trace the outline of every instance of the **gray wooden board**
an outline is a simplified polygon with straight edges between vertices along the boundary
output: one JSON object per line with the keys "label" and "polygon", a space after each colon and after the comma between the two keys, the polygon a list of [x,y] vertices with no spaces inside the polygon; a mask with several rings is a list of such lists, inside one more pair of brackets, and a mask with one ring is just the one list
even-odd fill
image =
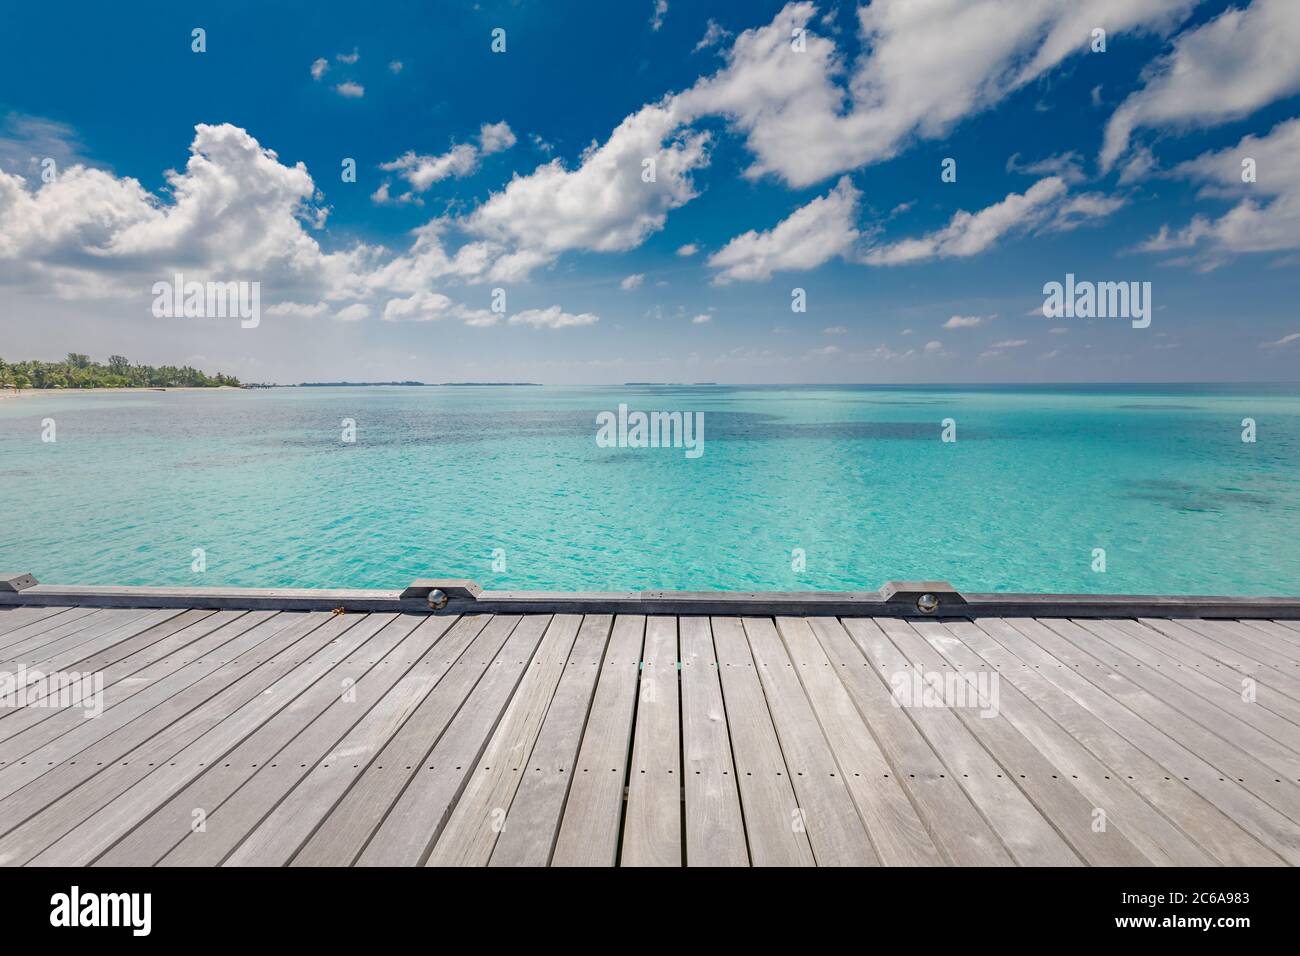
{"label": "gray wooden board", "polygon": [[550,861],[564,808],[575,773],[576,760],[609,641],[613,620],[611,615],[587,615],[583,620],[567,665],[539,733],[524,775],[509,806],[489,861],[491,866],[546,866]]}
{"label": "gray wooden board", "polygon": [[[1292,820],[1300,822],[1300,787],[1290,781],[1300,777],[1300,761],[1290,752],[1255,732],[1232,716],[1209,705],[1204,699],[1149,668],[1134,667],[1120,655],[1107,662],[1082,649],[1089,644],[1087,632],[1067,620],[1048,620],[1046,629],[1035,632],[1034,638],[1050,652],[1071,665],[1079,664],[1082,672],[1136,712],[1219,770],[1222,777],[1233,779]],[[1090,644],[1096,650],[1096,640]]]}
{"label": "gray wooden board", "polygon": [[0,807],[17,805],[13,819],[27,821],[0,840],[0,863],[40,851],[92,814],[95,810],[137,779],[168,759],[244,703],[261,694],[302,659],[319,650],[351,621],[333,621],[323,612],[304,614],[294,623],[261,640],[254,653],[214,671],[196,683],[209,685],[196,694],[177,694],[77,754],[78,760],[69,760],[0,802]]}
{"label": "gray wooden board", "polygon": [[1257,623],[1244,620],[1213,620],[1213,629],[1236,641],[1245,648],[1257,648],[1263,654],[1262,658],[1294,676],[1300,679],[1300,649],[1288,639],[1281,639],[1281,633],[1286,633],[1283,627],[1273,631],[1273,625],[1267,619]]}
{"label": "gray wooden board", "polygon": [[583,736],[552,859],[554,866],[613,866],[617,860],[624,791],[627,776],[646,619],[638,615],[618,615],[615,621]]}
{"label": "gray wooden board", "polygon": [[32,638],[54,630],[61,630],[74,622],[87,618],[95,614],[99,609],[90,607],[61,608],[59,615],[37,616],[14,627],[0,637],[0,660],[8,660],[15,654],[21,654],[21,650],[10,653],[11,648],[26,646]]}
{"label": "gray wooden board", "polygon": [[[283,640],[288,645],[232,682],[226,679],[220,691],[174,720],[164,713],[166,703],[135,722],[147,731],[147,738],[129,753],[129,759],[117,760],[37,814],[4,839],[8,853],[16,856],[43,841],[42,863],[53,865],[85,865],[103,850],[142,804],[147,808],[156,795],[133,789],[140,780],[154,773],[165,800],[168,785],[220,758],[225,740],[240,737],[293,698],[321,669],[331,667],[338,653],[350,652],[350,642],[366,640],[366,618],[355,616],[328,617],[304,634],[276,635],[268,644]],[[62,840],[73,829],[80,829],[76,839]],[[123,803],[115,799],[130,791]],[[181,708],[191,703],[182,696]]]}
{"label": "gray wooden board", "polygon": [[[55,865],[87,865],[195,778],[233,758],[233,754],[268,724],[282,718],[289,736],[305,727],[322,699],[331,700],[347,689],[346,684],[409,633],[415,621],[392,627],[396,618],[389,613],[359,616],[344,629],[345,618],[335,619],[340,630],[326,647],[289,667],[262,692],[209,726],[203,733],[149,773],[137,776],[129,787],[121,790],[122,780],[114,785],[120,792],[93,815],[45,850],[36,861]],[[118,771],[114,767],[97,778],[96,785]]]}
{"label": "gray wooden board", "polygon": [[1257,631],[1263,634],[1283,652],[1289,656],[1300,658],[1300,631],[1287,626],[1285,622],[1265,620],[1244,619],[1234,622],[1249,631]]}
{"label": "gray wooden board", "polygon": [[[952,615],[872,618],[594,615],[430,615],[396,600],[391,610],[346,615],[134,603],[125,591],[107,608],[53,602],[0,608],[0,666],[28,666],[29,706],[0,710],[0,865],[337,865],[624,865],[1010,864],[1300,865],[1300,623],[1254,615],[1242,620],[1108,616],[1096,601],[1079,617],[1009,618]],[[103,709],[93,721],[70,707],[45,706],[44,683],[32,671],[92,673],[103,679]],[[898,698],[916,679],[933,693],[918,703]],[[703,607],[651,598],[642,608]]]}
{"label": "gray wooden board", "polygon": [[51,656],[27,665],[28,673],[29,703],[46,699],[45,688],[33,687],[38,675],[71,674],[89,675],[98,671],[100,681],[107,685],[102,670],[109,664],[129,655],[141,646],[146,646],[212,613],[208,611],[189,611],[165,610],[151,612],[119,626],[92,641],[52,652]]}
{"label": "gray wooden board", "polygon": [[1097,813],[1105,813],[1076,786],[1075,774],[1065,774],[1010,721],[1001,707],[1000,693],[993,691],[989,672],[984,673],[986,689],[980,687],[980,674],[969,675],[952,667],[918,632],[918,627],[936,627],[937,621],[919,625],[895,620],[888,635],[894,644],[927,679],[939,678],[935,685],[947,698],[941,702],[955,714],[988,752],[1007,770],[1013,781],[1083,860],[1093,865],[1120,866],[1139,866],[1151,863],[1122,831]]}
{"label": "gray wooden board", "polygon": [[[166,725],[165,721],[175,720],[226,687],[232,675],[242,674],[260,661],[238,661],[239,655],[256,654],[259,648],[278,646],[271,642],[301,626],[309,630],[324,622],[322,617],[308,623],[296,615],[277,615],[260,624],[245,629],[242,618],[223,629],[237,633],[209,658],[196,660],[140,691],[122,704],[107,708],[101,716],[91,721],[80,719],[75,711],[67,711],[45,723],[52,724],[61,717],[74,722],[56,737],[19,759],[9,759],[10,749],[19,747],[19,737],[7,742],[0,750],[10,762],[0,768],[0,809],[11,808],[8,798],[44,774],[56,773],[60,776],[43,782],[42,789],[60,793],[96,772],[95,768],[119,759]],[[144,716],[152,717],[152,723],[140,722]]]}
{"label": "gray wooden board", "polygon": [[795,791],[755,662],[740,619],[715,617],[710,620],[719,667],[719,675],[728,722],[750,857],[754,866],[815,866],[817,861],[810,844]]}
{"label": "gray wooden board", "polygon": [[[83,675],[93,675],[100,685],[103,706],[107,708],[119,703],[123,696],[114,684],[123,676],[166,654],[175,642],[186,643],[196,640],[205,632],[215,629],[233,618],[229,617],[212,622],[217,612],[197,611],[183,614],[138,636],[141,644],[120,656],[115,649],[110,649],[99,656],[78,661],[69,669]],[[52,706],[48,691],[29,697],[27,705],[16,710],[0,723],[0,743],[7,742],[31,728],[59,714],[65,714],[62,723],[45,728],[41,734],[29,734],[27,739],[44,742],[58,735],[54,728],[69,726],[65,707]],[[36,742],[20,753],[26,753],[40,744]],[[132,638],[123,644],[133,644],[138,639]],[[40,701],[41,705],[33,706],[34,701]],[[5,761],[0,756],[0,766]]]}
{"label": "gray wooden board", "polygon": [[[166,616],[158,623],[145,630],[124,638],[101,650],[89,650],[78,648],[75,657],[71,653],[60,659],[60,665],[80,669],[105,671],[114,665],[147,652],[174,635],[217,615],[215,611],[204,609],[193,609],[178,613],[172,612],[163,612]],[[109,685],[109,677],[105,674],[105,685]],[[231,612],[226,612],[227,617],[221,619],[228,620]]]}
{"label": "gray wooden board", "polygon": [[44,621],[33,626],[41,632],[32,634],[6,648],[0,658],[0,666],[11,667],[20,664],[33,664],[45,659],[44,649],[52,646],[56,648],[69,645],[82,640],[88,640],[138,618],[146,612],[139,609],[101,609],[80,616],[64,615],[51,621],[49,628],[42,628]]}
{"label": "gray wooden board", "polygon": [[[97,724],[125,701],[150,687],[271,617],[273,612],[232,612],[217,613],[173,636],[178,643],[153,660],[147,659],[138,667],[123,662],[106,669],[104,676],[105,713],[95,720]],[[61,736],[87,724],[76,709],[25,708],[12,725],[0,725],[0,767],[33,752]],[[93,729],[103,732],[119,718],[115,714],[114,719]],[[203,668],[199,666],[190,672],[191,680],[197,680]]]}
{"label": "gray wooden board", "polygon": [[742,618],[742,624],[765,696],[798,803],[798,812],[790,822],[805,829],[819,866],[877,865],[880,861],[818,723],[771,618]]}
{"label": "gray wooden board", "polygon": [[425,760],[488,668],[496,661],[521,618],[475,615],[463,618],[444,640],[447,659],[459,650],[455,660],[434,687],[410,710],[410,702],[398,694],[391,694],[305,777],[228,859],[227,864],[320,866],[352,864],[413,779],[426,770]]}
{"label": "gray wooden board", "polygon": [[1141,622],[1130,620],[1110,619],[1106,622],[1112,627],[1130,636],[1143,646],[1163,654],[1195,673],[1216,682],[1238,697],[1249,689],[1253,694],[1256,703],[1300,728],[1300,702],[1276,690],[1272,685],[1247,677],[1232,667],[1215,660],[1185,644],[1174,640]]}
{"label": "gray wooden board", "polygon": [[[996,682],[997,710],[1041,754],[1051,767],[1050,779],[1070,782],[1093,808],[1088,820],[1092,830],[1116,828],[1145,859],[1139,862],[1160,865],[1212,865],[1214,860],[1143,798],[1140,791],[1125,781],[1125,775],[1102,763],[1080,742],[1063,729],[1016,688],[1014,684],[962,643],[957,633],[963,629],[963,622],[917,622],[912,626],[945,661],[970,681],[981,672]],[[1123,865],[1124,861],[1089,847],[1090,861]],[[1088,844],[1102,835],[1081,838]]]}
{"label": "gray wooden board", "polygon": [[680,674],[686,861],[689,866],[749,866],[749,859],[730,742],[730,737],[710,625],[705,617],[679,618]]}
{"label": "gray wooden board", "polygon": [[[999,619],[979,623],[954,622],[948,630],[999,672],[1003,680],[1009,682],[1101,760],[1131,782],[1149,802],[1225,865],[1283,865],[1280,857],[1271,852],[1210,801],[1129,740],[1123,731],[1126,721],[1137,721],[1136,716],[1107,700],[1090,683],[1047,654]],[[998,634],[1001,643],[989,634]]]}
{"label": "gray wooden board", "polygon": [[551,615],[528,615],[522,618],[496,659],[487,670],[429,754],[421,770],[412,779],[356,861],[362,866],[413,865],[423,863],[441,832],[449,814],[521,680],[551,622]]}
{"label": "gray wooden board", "polygon": [[[1291,755],[1300,756],[1300,726],[1270,710],[1256,699],[1247,700],[1239,683],[1235,687],[1227,688],[1211,677],[1183,665],[1181,659],[1164,654],[1138,638],[1118,622],[1080,619],[1074,623],[1112,647],[1127,659],[1127,666],[1133,670],[1154,668],[1157,673],[1185,688],[1187,692],[1199,696],[1214,708],[1227,714],[1270,738],[1274,745],[1286,749]],[[1090,644],[1099,654],[1101,650],[1097,644]],[[1126,622],[1137,628],[1142,627],[1134,622]]]}
{"label": "gray wooden board", "polygon": [[177,609],[117,612],[122,616],[102,619],[96,624],[43,646],[33,653],[26,655],[23,662],[29,670],[34,669],[50,672],[66,667],[78,660],[106,650],[184,613]]}
{"label": "gray wooden board", "polygon": [[521,618],[477,617],[464,619],[470,636],[478,638],[407,720],[404,712],[376,711],[328,755],[226,861],[226,865],[269,864],[321,865],[355,861],[393,806],[426,768],[424,762],[484,676],[504,660],[518,655],[510,640]]}
{"label": "gray wooden board", "polygon": [[[455,619],[399,615],[366,645],[255,732],[217,764],[213,764],[98,860],[95,865],[153,865],[183,840],[192,837],[192,848],[200,858],[188,861],[188,866],[219,861],[264,815],[268,805],[247,798],[260,787],[249,782],[263,772],[261,784],[277,776],[282,763],[288,777],[318,759],[411,669],[420,666],[436,641]],[[194,829],[194,810],[202,810],[202,829]],[[242,798],[231,805],[230,797],[238,792]]]}
{"label": "gray wooden board", "polygon": [[652,616],[647,618],[644,651],[640,680],[620,859],[623,866],[680,866],[682,862],[681,810],[680,715],[676,617]]}
{"label": "gray wooden board", "polygon": [[976,621],[980,628],[1031,665],[1040,665],[1041,672],[1167,770],[1166,776],[1181,779],[1270,849],[1293,864],[1300,863],[1300,832],[1295,823],[1208,763],[1201,755],[1145,719],[1140,712],[1149,695],[1130,695],[1122,702],[1109,693],[1100,662],[1092,661],[1089,666],[1074,667],[1076,655],[1065,653],[1058,659],[1046,648],[1060,638],[1034,619],[1014,619],[1010,621]]}
{"label": "gray wooden board", "polygon": [[[1081,862],[1055,829],[1016,785],[1008,769],[993,759],[957,716],[944,707],[903,706],[903,710],[914,722],[1016,860],[1023,865],[1077,865]],[[842,623],[890,688],[896,688],[912,681],[913,666],[890,641],[885,632],[901,622],[882,619],[846,620]]]}
{"label": "gray wooden board", "polygon": [[1011,866],[1015,863],[982,816],[890,692],[839,621],[834,618],[808,618],[809,624],[840,680],[878,742],[893,771],[911,797],[934,842],[944,855],[945,861],[956,865]]}
{"label": "gray wooden board", "polygon": [[1160,619],[1140,618],[1140,623],[1183,645],[1199,652],[1208,658],[1271,687],[1300,703],[1300,682],[1283,671],[1270,667],[1207,636],[1186,626],[1187,622]]}
{"label": "gray wooden board", "polygon": [[838,778],[843,780],[883,865],[938,865],[944,861],[893,767],[887,761],[805,618],[777,617],[776,624],[792,663],[838,768]]}
{"label": "gray wooden board", "polygon": [[493,732],[483,748],[425,863],[430,866],[486,866],[489,860],[521,779],[527,775],[534,746],[567,664],[582,622],[581,615],[555,615]]}
{"label": "gray wooden board", "polygon": [[1248,632],[1234,621],[1184,621],[1187,628],[1200,634],[1224,648],[1264,667],[1264,673],[1273,672],[1287,681],[1287,686],[1293,688],[1300,682],[1300,665],[1287,650],[1255,633]]}
{"label": "gray wooden board", "polygon": [[19,607],[0,607],[0,652],[6,645],[7,635],[19,628],[48,619],[72,610],[72,606],[21,606]]}

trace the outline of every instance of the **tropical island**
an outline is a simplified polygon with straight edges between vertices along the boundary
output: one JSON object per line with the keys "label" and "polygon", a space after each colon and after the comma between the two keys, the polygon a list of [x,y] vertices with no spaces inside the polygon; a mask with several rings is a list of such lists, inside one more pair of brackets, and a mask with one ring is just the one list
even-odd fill
{"label": "tropical island", "polygon": [[0,357],[0,389],[49,389],[205,387],[237,387],[241,384],[236,377],[220,373],[210,375],[188,366],[153,366],[131,363],[125,356],[111,355],[106,364],[93,361],[85,354],[69,353],[63,362],[44,362],[37,360],[7,362]]}

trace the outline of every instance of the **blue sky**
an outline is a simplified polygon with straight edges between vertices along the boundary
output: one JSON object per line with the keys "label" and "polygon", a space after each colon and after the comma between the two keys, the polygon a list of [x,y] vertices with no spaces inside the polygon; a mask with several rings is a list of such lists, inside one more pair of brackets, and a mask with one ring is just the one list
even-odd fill
{"label": "blue sky", "polygon": [[[1300,354],[1300,121],[1300,5],[1289,1],[877,0],[873,3],[519,3],[67,4],[56,19],[40,8],[8,4],[0,24],[0,302],[6,359],[118,352],[141,362],[189,362],[254,380],[439,380],[813,382],[1295,380]],[[1149,329],[1122,319],[1045,319],[1042,286],[1069,273],[1095,282],[1150,282],[1154,309]],[[260,282],[262,317],[256,329],[227,318],[155,317],[151,285],[180,271],[187,280]],[[1241,158],[1256,160],[1257,181],[1240,182]],[[343,159],[356,160],[356,182],[341,181]],[[193,28],[206,30],[206,52],[192,51]],[[804,289],[807,311],[792,312],[792,289]],[[1094,28],[1105,28],[1105,52],[1091,50]],[[956,182],[942,181],[944,159],[956,160]],[[642,181],[643,160],[655,159],[655,182]],[[490,49],[496,28],[505,30],[505,52]]]}

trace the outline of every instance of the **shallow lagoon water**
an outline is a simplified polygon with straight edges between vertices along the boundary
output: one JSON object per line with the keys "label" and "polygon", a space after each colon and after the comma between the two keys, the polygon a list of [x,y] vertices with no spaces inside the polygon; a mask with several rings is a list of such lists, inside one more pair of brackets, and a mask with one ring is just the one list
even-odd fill
{"label": "shallow lagoon water", "polygon": [[[393,387],[36,395],[0,402],[0,490],[6,503],[0,534],[0,567],[57,583],[290,587],[400,587],[417,576],[469,577],[495,589],[871,590],[888,579],[941,578],[965,590],[1097,593],[1300,594],[1300,387],[1195,385],[1056,387]],[[680,449],[598,448],[595,416],[621,403],[635,410],[704,411],[705,454],[689,460]],[[1258,441],[1241,442],[1243,418],[1257,421]],[[939,440],[945,417],[957,422],[957,442]],[[342,419],[356,420],[356,442],[341,442]],[[41,421],[56,421],[57,442],[41,442]],[[1106,572],[1093,571],[1095,548],[1106,551]],[[205,551],[206,571],[192,570],[195,548]],[[796,548],[804,552],[805,570],[794,570]]]}

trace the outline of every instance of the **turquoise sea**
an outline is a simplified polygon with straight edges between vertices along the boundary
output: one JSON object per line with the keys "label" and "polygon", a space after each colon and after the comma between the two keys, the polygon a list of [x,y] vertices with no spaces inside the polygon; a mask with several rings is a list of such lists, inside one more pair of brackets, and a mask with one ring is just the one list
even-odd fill
{"label": "turquoise sea", "polygon": [[[1300,386],[1188,386],[940,387],[377,387],[36,395],[0,401],[0,571],[31,571],[47,583],[296,587],[400,587],[417,576],[468,577],[492,589],[872,590],[888,579],[938,578],[978,591],[1246,594],[1300,594]],[[622,403],[634,410],[704,412],[704,455],[689,460],[679,448],[598,448],[595,416]],[[940,441],[945,418],[956,421],[956,442]],[[1241,441],[1245,418],[1256,422],[1257,442]],[[355,443],[342,442],[344,418],[356,421]],[[44,419],[54,419],[56,442],[42,442]],[[1093,570],[1097,548],[1105,550],[1105,573]],[[195,570],[195,549],[203,549],[206,570]]]}

